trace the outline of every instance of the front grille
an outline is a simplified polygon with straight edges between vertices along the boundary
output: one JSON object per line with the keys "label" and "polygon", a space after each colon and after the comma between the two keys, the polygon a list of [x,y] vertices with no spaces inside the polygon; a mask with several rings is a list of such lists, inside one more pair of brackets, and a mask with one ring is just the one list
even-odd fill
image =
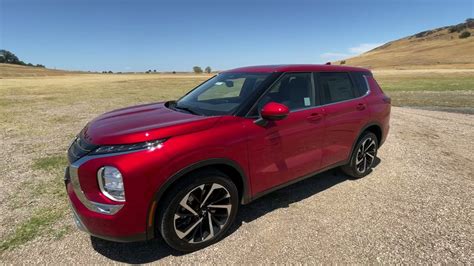
{"label": "front grille", "polygon": [[99,146],[89,143],[82,138],[81,137],[77,137],[76,139],[71,145],[68,151],[68,159],[70,163],[72,163],[78,160],[86,155]]}

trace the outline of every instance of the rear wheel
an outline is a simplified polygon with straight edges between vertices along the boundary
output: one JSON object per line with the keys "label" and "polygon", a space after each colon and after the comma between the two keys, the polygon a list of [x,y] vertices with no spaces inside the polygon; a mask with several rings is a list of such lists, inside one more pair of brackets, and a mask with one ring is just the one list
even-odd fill
{"label": "rear wheel", "polygon": [[200,249],[212,244],[223,238],[235,219],[239,204],[237,187],[225,174],[215,170],[206,170],[193,173],[185,178],[174,186],[163,203],[164,212],[158,220],[161,234],[166,242],[172,247],[181,251],[188,252]]}
{"label": "rear wheel", "polygon": [[346,174],[355,178],[360,178],[365,176],[370,173],[374,164],[377,153],[378,146],[378,142],[377,138],[374,133],[370,132],[365,132],[362,136],[358,141],[352,154],[349,163],[341,168]]}

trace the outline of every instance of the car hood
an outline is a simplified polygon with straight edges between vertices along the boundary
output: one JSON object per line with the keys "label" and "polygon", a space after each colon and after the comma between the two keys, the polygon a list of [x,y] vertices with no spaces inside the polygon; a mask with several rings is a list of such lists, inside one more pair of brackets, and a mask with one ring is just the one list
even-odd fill
{"label": "car hood", "polygon": [[98,145],[130,144],[166,138],[178,135],[187,134],[207,129],[213,126],[217,121],[219,117],[205,117],[172,110],[168,108],[162,103],[154,103],[152,104],[140,105],[116,110],[103,114],[91,121],[83,130],[81,134],[86,141]]}

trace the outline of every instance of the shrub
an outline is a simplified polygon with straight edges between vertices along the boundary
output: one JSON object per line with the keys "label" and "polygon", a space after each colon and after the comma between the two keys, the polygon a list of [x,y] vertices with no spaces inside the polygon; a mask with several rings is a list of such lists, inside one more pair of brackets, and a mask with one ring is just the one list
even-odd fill
{"label": "shrub", "polygon": [[194,72],[199,74],[203,72],[202,68],[198,66],[194,66],[193,69]]}
{"label": "shrub", "polygon": [[340,61],[340,65],[344,65],[346,62],[347,61],[344,60]]}
{"label": "shrub", "polygon": [[459,36],[460,39],[467,38],[471,36],[471,33],[467,31],[463,31],[465,32],[462,32]]}

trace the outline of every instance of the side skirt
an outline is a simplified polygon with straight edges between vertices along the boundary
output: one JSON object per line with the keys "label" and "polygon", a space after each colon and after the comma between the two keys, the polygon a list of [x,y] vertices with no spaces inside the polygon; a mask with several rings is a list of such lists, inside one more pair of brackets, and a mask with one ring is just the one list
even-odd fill
{"label": "side skirt", "polygon": [[321,173],[332,169],[341,166],[345,165],[349,162],[347,160],[329,166],[321,169],[317,171],[294,179],[290,181],[276,186],[264,191],[258,193],[252,196],[249,200],[244,202],[243,204],[245,205],[250,203],[255,200],[263,196],[273,192],[277,190],[281,189],[298,182]]}

